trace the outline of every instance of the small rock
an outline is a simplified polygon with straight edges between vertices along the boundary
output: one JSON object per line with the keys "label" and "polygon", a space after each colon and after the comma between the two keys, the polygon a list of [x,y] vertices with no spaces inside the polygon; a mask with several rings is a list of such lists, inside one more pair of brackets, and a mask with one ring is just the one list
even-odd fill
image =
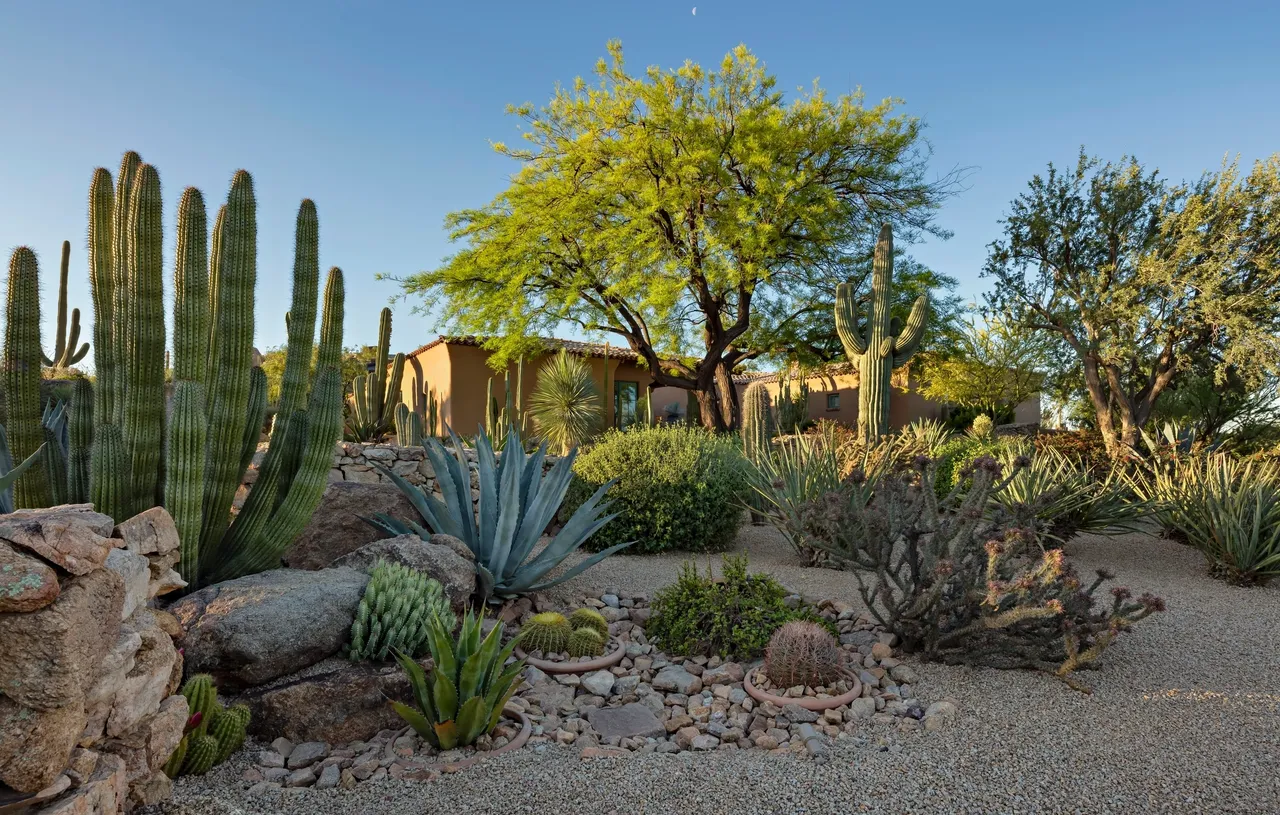
{"label": "small rock", "polygon": [[797,704],[792,703],[783,707],[782,712],[787,719],[794,723],[808,723],[815,722],[820,718],[820,714],[816,711],[809,710]]}
{"label": "small rock", "polygon": [[613,674],[606,670],[600,670],[587,674],[581,678],[581,686],[591,694],[608,698],[614,687],[616,679]]}
{"label": "small rock", "polygon": [[691,739],[690,745],[692,750],[699,751],[705,751],[712,750],[719,746],[720,742],[715,736],[709,735],[699,735]]}
{"label": "small rock", "polygon": [[302,787],[309,787],[316,783],[317,779],[314,771],[308,766],[294,771],[290,773],[285,782],[285,786],[293,788]]}
{"label": "small rock", "polygon": [[329,753],[329,744],[322,742],[305,742],[298,745],[291,751],[287,761],[287,767],[292,770],[309,767],[327,757]]}
{"label": "small rock", "polygon": [[337,787],[341,779],[341,771],[339,765],[335,764],[330,764],[324,767],[315,785],[316,789],[332,789]]}
{"label": "small rock", "polygon": [[673,691],[687,695],[701,692],[703,684],[702,680],[680,666],[674,665],[667,665],[653,678],[652,685],[656,690]]}
{"label": "small rock", "polygon": [[280,784],[264,781],[253,785],[248,789],[247,794],[250,797],[260,797],[280,790]]}

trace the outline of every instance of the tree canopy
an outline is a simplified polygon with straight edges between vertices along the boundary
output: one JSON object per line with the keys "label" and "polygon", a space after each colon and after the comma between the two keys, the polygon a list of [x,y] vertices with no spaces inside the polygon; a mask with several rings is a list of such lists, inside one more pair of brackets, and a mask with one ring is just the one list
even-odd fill
{"label": "tree canopy", "polygon": [[704,423],[719,430],[737,423],[737,397],[730,380],[734,366],[782,348],[804,320],[827,320],[835,285],[859,274],[881,223],[891,222],[900,241],[933,232],[933,214],[954,179],[926,179],[927,149],[918,119],[898,112],[894,99],[867,106],[860,91],[833,99],[816,85],[787,102],[758,58],[740,45],[713,71],[690,62],[672,71],[651,67],[639,76],[626,72],[620,43],[612,42],[596,68],[597,84],[580,79],[557,89],[547,106],[508,108],[526,123],[524,146],[493,145],[498,152],[522,164],[508,187],[486,206],[451,213],[446,224],[463,248],[438,267],[402,280],[405,292],[439,304],[452,332],[495,335],[489,346],[500,358],[518,353],[529,336],[553,334],[564,323],[625,342],[654,373],[656,383],[694,390]]}
{"label": "tree canopy", "polygon": [[1180,373],[1203,361],[1219,383],[1232,376],[1257,384],[1280,369],[1280,154],[1256,163],[1245,175],[1234,161],[1192,183],[1171,184],[1130,156],[1109,164],[1081,154],[1074,167],[1063,172],[1051,164],[1046,175],[1036,175],[1003,222],[1005,236],[991,244],[984,274],[995,281],[989,304],[1027,328],[1058,336],[1071,349],[1108,449],[1134,445],[1160,397]]}
{"label": "tree canopy", "polygon": [[998,318],[980,325],[974,320],[957,322],[959,329],[952,334],[953,345],[944,352],[939,351],[926,354],[921,364],[921,394],[927,398],[947,404],[978,408],[995,417],[1040,392],[1048,362],[1048,341],[1034,332],[1027,332]]}

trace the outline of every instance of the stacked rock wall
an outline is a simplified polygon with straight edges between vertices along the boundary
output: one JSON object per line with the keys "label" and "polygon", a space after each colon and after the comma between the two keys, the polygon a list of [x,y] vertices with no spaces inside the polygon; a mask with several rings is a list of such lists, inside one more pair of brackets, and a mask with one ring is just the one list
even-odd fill
{"label": "stacked rock wall", "polygon": [[177,529],[164,509],[153,509],[119,525],[86,505],[69,505],[38,510],[23,510],[0,517],[0,782],[20,793],[37,794],[36,813],[118,812],[168,796],[169,782],[160,769],[180,740],[187,718],[187,701],[176,693],[182,677],[182,658],[172,639],[181,632],[171,615],[147,607],[148,600],[184,585],[174,570],[178,546]]}

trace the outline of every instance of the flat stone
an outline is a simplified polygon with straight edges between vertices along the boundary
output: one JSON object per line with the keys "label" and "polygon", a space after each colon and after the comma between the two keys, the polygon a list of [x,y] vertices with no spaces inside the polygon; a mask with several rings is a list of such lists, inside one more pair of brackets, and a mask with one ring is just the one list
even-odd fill
{"label": "flat stone", "polygon": [[849,713],[846,720],[853,721],[860,721],[869,720],[876,714],[876,707],[875,700],[870,697],[860,697],[853,700],[849,706]]}
{"label": "flat stone", "polygon": [[593,729],[604,739],[613,738],[662,738],[667,731],[663,724],[648,707],[640,703],[631,703],[618,708],[594,708],[589,711],[587,717]]}
{"label": "flat stone", "polygon": [[681,666],[669,665],[660,670],[653,678],[652,685],[654,689],[664,691],[673,691],[687,695],[701,692],[703,684],[700,678],[690,673]]}
{"label": "flat stone", "polygon": [[852,631],[839,635],[839,642],[843,645],[851,645],[857,647],[871,646],[879,641],[874,631],[863,631]]}
{"label": "flat stone", "polygon": [[287,761],[287,767],[291,770],[306,768],[328,757],[330,749],[329,744],[322,742],[305,742],[297,745],[291,753]]}
{"label": "flat stone", "polygon": [[116,813],[125,811],[127,805],[128,783],[125,764],[120,757],[112,755],[103,755],[92,775],[81,785],[39,811],[41,815],[98,815],[102,813]]}
{"label": "flat stone", "polygon": [[940,701],[932,704],[925,710],[924,715],[925,718],[943,717],[948,718],[954,717],[957,713],[957,709],[955,705],[948,701]]}
{"label": "flat stone", "polygon": [[140,555],[165,555],[178,549],[180,544],[178,531],[175,523],[170,514],[162,507],[153,507],[116,525],[110,535],[123,541],[123,547],[130,552]]}
{"label": "flat stone", "polygon": [[108,516],[94,512],[90,504],[66,505],[44,509],[22,509],[0,517],[0,541],[5,541],[17,548],[25,549],[75,575],[85,575],[103,566],[111,550],[115,548],[116,542],[110,538],[112,522]]}
{"label": "flat stone", "polygon": [[45,561],[17,548],[6,542],[0,541],[0,613],[14,612],[25,613],[43,608],[56,600],[60,592],[60,585],[56,572]]}
{"label": "flat stone", "polygon": [[113,549],[106,558],[105,567],[119,573],[125,585],[125,597],[121,613],[121,620],[128,618],[138,608],[146,605],[149,598],[149,582],[150,574],[149,563],[146,557],[121,549]]}
{"label": "flat stone", "polygon": [[719,746],[720,742],[715,736],[704,734],[693,738],[690,744],[691,749],[697,751],[706,751],[715,749]]}
{"label": "flat stone", "polygon": [[350,568],[336,568],[314,572],[291,569],[278,569],[215,584],[185,597],[169,608],[187,630],[182,643],[189,673],[210,673],[223,692],[252,687],[294,673],[337,653],[348,638],[358,602],[369,579],[368,575]]}
{"label": "flat stone", "polygon": [[311,786],[315,784],[317,780],[314,770],[310,767],[305,767],[300,769],[295,770],[288,775],[284,782],[285,786],[294,788]]}
{"label": "flat stone", "polygon": [[792,703],[784,706],[782,710],[783,715],[790,721],[794,723],[804,723],[815,722],[821,717],[818,712],[806,709],[797,704]]}
{"label": "flat stone", "polygon": [[70,755],[86,723],[82,696],[62,706],[48,710],[38,710],[25,706],[0,693],[0,783],[20,792],[35,793],[53,784],[67,765]]}
{"label": "flat stone", "polygon": [[745,675],[745,671],[741,664],[734,662],[726,662],[714,668],[709,668],[704,671],[701,678],[704,685],[727,684],[731,685],[742,681]]}
{"label": "flat stone", "polygon": [[613,689],[615,682],[615,676],[607,670],[599,670],[582,676],[581,683],[583,689],[594,695],[602,697],[608,697]]}
{"label": "flat stone", "polygon": [[590,746],[585,748],[581,751],[580,756],[583,760],[601,758],[623,758],[631,756],[630,751],[619,747],[605,746]]}

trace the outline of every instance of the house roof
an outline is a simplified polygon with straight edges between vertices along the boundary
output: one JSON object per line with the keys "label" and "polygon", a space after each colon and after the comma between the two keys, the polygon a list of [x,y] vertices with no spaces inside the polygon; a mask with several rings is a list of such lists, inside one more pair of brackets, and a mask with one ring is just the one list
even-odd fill
{"label": "house roof", "polygon": [[[580,356],[601,357],[608,353],[609,358],[637,361],[639,356],[629,348],[588,342],[555,338],[540,338],[549,350],[565,350],[571,354]],[[494,337],[478,335],[466,335],[464,336],[442,336],[406,354],[406,357],[413,357],[439,345],[446,344],[461,346],[481,347],[488,340],[495,339]]]}
{"label": "house roof", "polygon": [[[857,374],[857,368],[851,363],[846,361],[829,363],[819,367],[804,370],[804,378],[809,379]],[[743,385],[755,382],[775,383],[787,372],[781,371],[773,372],[751,372],[733,375],[733,381],[735,385]],[[799,378],[794,372],[792,377]]]}

